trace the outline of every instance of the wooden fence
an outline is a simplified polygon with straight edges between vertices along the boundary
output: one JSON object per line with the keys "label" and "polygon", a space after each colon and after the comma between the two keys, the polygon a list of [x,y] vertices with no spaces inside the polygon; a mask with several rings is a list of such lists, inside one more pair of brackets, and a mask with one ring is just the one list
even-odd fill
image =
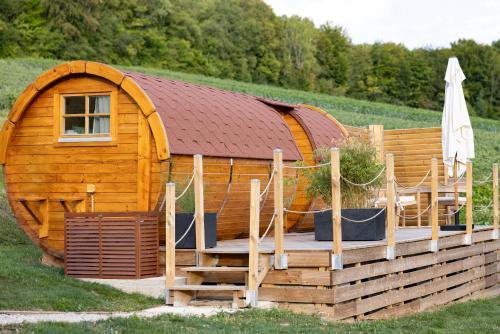
{"label": "wooden fence", "polygon": [[64,266],[66,275],[80,277],[107,278],[140,278],[157,276],[159,272],[158,267],[158,217],[156,213],[142,212],[112,213],[108,212],[80,213],[67,213],[65,215],[65,259]]}
{"label": "wooden fence", "polygon": [[472,246],[463,245],[463,233],[440,238],[440,252],[436,253],[429,252],[429,245],[427,240],[398,243],[395,250],[397,258],[393,260],[386,260],[386,250],[384,246],[378,246],[345,250],[343,255],[344,269],[330,271],[330,251],[288,251],[288,270],[273,270],[268,273],[258,291],[259,300],[277,302],[279,307],[298,312],[316,314],[333,320],[350,319],[378,319],[418,312],[454,301],[495,296],[500,293],[499,276],[500,240],[491,240],[491,229],[482,231],[474,231]]}

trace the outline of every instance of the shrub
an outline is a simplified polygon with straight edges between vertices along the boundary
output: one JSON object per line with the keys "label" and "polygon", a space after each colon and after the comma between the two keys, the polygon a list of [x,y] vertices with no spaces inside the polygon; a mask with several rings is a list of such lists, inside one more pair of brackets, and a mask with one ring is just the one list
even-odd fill
{"label": "shrub", "polygon": [[[194,186],[195,185],[191,184],[185,194],[177,200],[177,204],[180,211],[180,212],[185,213],[194,213],[195,211],[195,201]],[[189,177],[185,182],[176,187],[176,197],[177,197],[183,192],[189,181]]]}
{"label": "shrub", "polygon": [[[340,147],[340,172],[343,177],[355,183],[365,183],[370,181],[378,175],[384,166],[377,162],[375,148],[367,144],[349,141],[344,143]],[[366,187],[355,186],[342,179],[341,184],[342,207],[349,208],[354,208],[367,207],[374,191],[383,184],[384,177],[379,177],[370,185]],[[319,168],[311,169],[306,173],[309,181],[307,188],[307,193],[309,197],[314,197],[319,196],[326,203],[331,203],[331,175],[330,164]],[[314,152],[317,161],[323,162],[330,162],[330,150],[327,148],[319,148]]]}

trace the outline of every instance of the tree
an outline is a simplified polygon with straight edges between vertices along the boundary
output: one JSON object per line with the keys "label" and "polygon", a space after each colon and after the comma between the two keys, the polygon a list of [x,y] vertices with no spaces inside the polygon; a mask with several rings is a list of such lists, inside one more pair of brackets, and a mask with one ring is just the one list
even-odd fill
{"label": "tree", "polygon": [[314,85],[319,68],[315,57],[316,51],[316,44],[317,32],[312,21],[296,16],[290,17],[283,17],[284,53],[282,76],[281,83],[288,87],[304,89],[314,89]]}
{"label": "tree", "polygon": [[339,26],[333,26],[330,22],[320,26],[317,42],[316,58],[321,69],[318,78],[320,85],[319,89],[324,92],[329,93],[340,92],[344,93],[346,84],[348,79],[348,59],[349,49],[351,46],[351,42],[344,29]]}
{"label": "tree", "polygon": [[298,16],[278,17],[268,5],[261,0],[1,0],[0,5],[0,57],[40,57],[70,60],[85,59],[114,64],[151,66],[238,80],[277,85],[332,94],[441,110],[444,96],[444,77],[448,58],[453,55],[458,57],[467,79],[464,83],[464,90],[471,112],[483,117],[500,119],[500,39],[489,45],[479,44],[472,40],[458,40],[448,48],[407,50],[402,44],[384,43],[353,45],[344,28],[328,23],[316,28],[310,20]]}

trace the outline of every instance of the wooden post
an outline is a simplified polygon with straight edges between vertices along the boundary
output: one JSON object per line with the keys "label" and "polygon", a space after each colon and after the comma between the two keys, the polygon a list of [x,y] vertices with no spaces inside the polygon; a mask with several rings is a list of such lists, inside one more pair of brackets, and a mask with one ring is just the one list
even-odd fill
{"label": "wooden post", "polygon": [[369,125],[370,141],[372,146],[375,147],[377,160],[379,163],[383,163],[384,157],[384,126],[382,125]]}
{"label": "wooden post", "polygon": [[340,168],[340,153],[338,148],[331,148],[330,152],[331,182],[332,194],[331,192],[332,200],[332,229],[333,241],[332,270],[338,270],[343,269],[342,250],[342,239],[341,216],[341,201]]}
{"label": "wooden post", "polygon": [[274,167],[274,208],[275,220],[274,224],[275,252],[275,263],[274,265],[275,269],[288,269],[287,257],[284,251],[284,215],[283,192],[284,191],[283,184],[283,158],[282,160],[283,153],[281,149],[276,149],[273,151]]}
{"label": "wooden post", "polygon": [[260,181],[257,179],[252,179],[251,182],[250,205],[250,220],[249,243],[249,265],[248,286],[248,290],[246,296],[247,305],[256,306],[257,302],[257,295],[258,285],[257,281],[258,277],[258,262],[259,256],[258,249],[260,209]]}
{"label": "wooden post", "polygon": [[472,162],[467,160],[466,167],[466,233],[464,237],[464,244],[468,245],[472,245],[473,215],[473,202],[472,204],[473,198],[472,199],[473,189],[473,181]]}
{"label": "wooden post", "polygon": [[432,158],[431,161],[431,209],[430,207],[431,212],[430,216],[431,220],[431,241],[430,248],[431,252],[437,252],[439,249],[438,241],[439,237],[438,204],[438,168],[438,162],[437,158]]}
{"label": "wooden post", "polygon": [[418,189],[416,194],[417,216],[418,214],[417,221],[417,227],[420,228],[422,224],[421,223],[421,214],[420,216],[421,210],[421,193],[419,189]]}
{"label": "wooden post", "polygon": [[166,206],[165,245],[165,304],[171,304],[170,299],[170,290],[175,284],[175,183],[166,183],[166,189],[165,200]]}
{"label": "wooden post", "polygon": [[194,181],[195,203],[195,227],[196,245],[197,261],[199,265],[199,258],[200,252],[205,249],[205,242],[204,219],[204,196],[203,173],[203,163],[201,154],[195,154],[194,157]]}
{"label": "wooden post", "polygon": [[492,177],[493,187],[492,186],[493,192],[493,229],[492,238],[495,239],[499,239],[499,222],[500,218],[499,213],[499,198],[498,200],[499,192],[498,167],[498,163],[494,163],[496,164],[493,164],[492,173],[493,173]]}
{"label": "wooden post", "polygon": [[395,259],[395,238],[396,220],[395,214],[396,198],[395,189],[394,166],[394,155],[390,153],[386,155],[386,191],[387,201],[386,214],[387,236],[387,245],[386,258],[390,260]]}

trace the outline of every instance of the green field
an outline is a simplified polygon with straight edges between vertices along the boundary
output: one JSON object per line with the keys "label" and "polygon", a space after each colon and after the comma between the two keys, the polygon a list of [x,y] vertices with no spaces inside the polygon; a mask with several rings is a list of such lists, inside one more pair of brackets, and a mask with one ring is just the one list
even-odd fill
{"label": "green field", "polygon": [[[265,332],[283,333],[288,332],[308,333],[315,332],[348,333],[414,333],[418,332],[435,333],[500,333],[500,297],[490,300],[471,302],[451,306],[433,313],[425,313],[406,318],[387,321],[361,322],[353,324],[323,322],[320,318],[279,311],[260,311],[240,312],[234,315],[221,315],[211,318],[164,316],[148,320],[134,318],[126,320],[121,319],[73,325],[63,324],[46,324],[0,327],[0,332],[52,333],[127,332],[133,333],[168,332],[260,333]],[[26,237],[11,220],[0,217],[0,309],[81,311],[86,310],[133,310],[158,305],[161,301],[136,295],[129,295],[101,285],[86,283],[64,276],[62,270],[40,265],[41,252]],[[266,97],[293,103],[307,103],[319,106],[331,113],[343,123],[353,125],[383,124],[387,128],[435,127],[440,125],[440,113],[427,110],[416,109],[272,87],[211,78],[167,71],[141,68],[122,68],[142,72]],[[52,60],[18,59],[14,60],[2,59],[0,63],[0,114],[3,119],[17,96],[38,74],[61,62]],[[475,177],[480,178],[487,176],[492,162],[500,160],[500,121],[472,118],[476,139],[477,158],[475,162]],[[491,191],[489,185],[475,188],[475,203],[484,204],[489,202]],[[489,223],[488,212],[476,212],[476,223]]]}
{"label": "green field", "polygon": [[[328,95],[234,81],[218,79],[204,76],[140,67],[127,67],[117,66],[122,69],[135,71],[196,83],[204,84],[224,89],[256,95],[291,103],[306,103],[318,106],[329,112],[341,122],[348,125],[362,126],[372,124],[383,124],[386,129],[428,127],[440,127],[441,113],[433,111],[353,99]],[[42,72],[60,63],[62,61],[37,59],[0,59],[0,115],[5,115],[19,93]],[[476,157],[474,164],[474,176],[477,181],[490,175],[492,163],[500,161],[500,121],[475,117],[471,117],[475,135]],[[474,202],[476,206],[489,204],[491,200],[491,185],[475,186]],[[491,210],[475,210],[475,223],[480,224],[491,223]]]}

